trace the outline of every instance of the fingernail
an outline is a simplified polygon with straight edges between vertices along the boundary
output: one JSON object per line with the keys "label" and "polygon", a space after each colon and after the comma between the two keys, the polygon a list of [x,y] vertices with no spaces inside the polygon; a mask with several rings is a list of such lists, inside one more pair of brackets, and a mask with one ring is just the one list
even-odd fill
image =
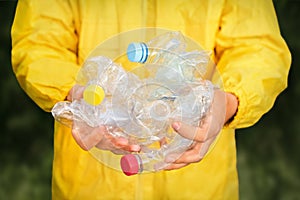
{"label": "fingernail", "polygon": [[176,131],[178,131],[180,128],[180,123],[178,122],[174,122],[172,125],[173,129]]}

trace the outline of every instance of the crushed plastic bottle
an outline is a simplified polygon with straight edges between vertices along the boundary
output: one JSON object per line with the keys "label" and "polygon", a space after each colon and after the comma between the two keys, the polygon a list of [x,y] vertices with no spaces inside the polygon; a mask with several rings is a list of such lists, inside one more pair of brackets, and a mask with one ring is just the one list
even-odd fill
{"label": "crushed plastic bottle", "polygon": [[148,76],[141,78],[135,73],[124,70],[120,64],[116,64],[109,58],[102,56],[92,57],[86,60],[77,77],[77,83],[84,87],[83,98],[75,99],[71,102],[59,102],[52,108],[52,113],[55,119],[70,126],[70,121],[81,125],[85,124],[91,127],[96,127],[100,125],[105,125],[112,136],[127,138],[130,142],[141,146],[141,151],[136,154],[128,154],[121,157],[120,162],[121,168],[126,175],[133,175],[138,173],[158,171],[169,165],[164,160],[167,155],[178,157],[191,145],[192,141],[182,137],[171,128],[171,123],[175,121],[181,121],[190,125],[197,126],[209,111],[213,99],[214,85],[209,81],[203,79],[203,73],[209,61],[209,53],[201,50],[186,51],[185,37],[179,32],[171,32],[161,35],[145,43],[130,43],[127,49],[128,60],[140,63]]}
{"label": "crushed plastic bottle", "polygon": [[184,36],[179,32],[169,32],[153,39],[146,43],[142,42],[134,42],[129,44],[127,50],[127,55],[128,59],[132,62],[136,62],[144,64],[148,67],[154,64],[157,65],[161,65],[158,69],[156,80],[161,83],[166,84],[173,89],[180,85],[184,84],[186,82],[192,82],[199,79],[204,77],[203,76],[207,70],[207,68],[210,58],[210,52],[201,50],[203,51],[196,50],[188,52],[186,50],[186,45]]}
{"label": "crushed plastic bottle", "polygon": [[[142,42],[134,42],[129,44],[127,50],[127,55],[128,59],[132,62],[149,63],[162,63],[167,64],[168,60],[168,58],[171,59],[179,58],[178,55],[179,54],[185,51],[186,47],[186,46],[183,35],[179,32],[170,32],[163,35],[157,37],[153,39],[146,43]],[[172,54],[177,54],[177,56],[173,56]]]}

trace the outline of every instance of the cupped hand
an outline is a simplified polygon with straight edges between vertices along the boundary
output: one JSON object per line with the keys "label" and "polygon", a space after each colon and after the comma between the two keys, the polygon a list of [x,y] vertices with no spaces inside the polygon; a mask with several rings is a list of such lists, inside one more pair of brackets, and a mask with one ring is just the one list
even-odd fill
{"label": "cupped hand", "polygon": [[172,170],[181,168],[188,165],[192,163],[196,163],[202,160],[217,137],[226,122],[234,116],[237,110],[238,104],[238,100],[233,94],[222,91],[218,89],[214,91],[214,98],[210,110],[198,127],[191,126],[180,122],[174,122],[172,125],[173,128],[177,133],[186,138],[193,140],[193,144],[178,158],[173,155],[168,155],[165,161],[171,164],[164,169],[167,170]]}
{"label": "cupped hand", "polygon": [[[105,126],[92,127],[88,125],[84,122],[80,122],[76,121],[72,126],[72,135],[76,142],[82,149],[87,151],[94,147],[96,147],[103,150],[107,150],[112,152],[116,154],[123,154],[140,151],[140,146],[136,144],[131,144],[127,138],[123,137],[118,137],[114,136],[109,132],[114,131],[111,127],[109,128]],[[65,100],[71,101],[76,100],[83,98],[83,93],[85,88],[84,86],[74,85],[69,92]]]}

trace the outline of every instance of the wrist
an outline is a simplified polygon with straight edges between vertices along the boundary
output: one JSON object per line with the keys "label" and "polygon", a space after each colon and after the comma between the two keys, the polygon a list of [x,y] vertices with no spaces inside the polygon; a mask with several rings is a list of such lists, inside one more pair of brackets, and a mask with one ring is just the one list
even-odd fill
{"label": "wrist", "polygon": [[226,109],[225,120],[225,124],[226,124],[233,120],[234,117],[238,109],[238,99],[234,94],[230,93],[227,93],[226,91]]}

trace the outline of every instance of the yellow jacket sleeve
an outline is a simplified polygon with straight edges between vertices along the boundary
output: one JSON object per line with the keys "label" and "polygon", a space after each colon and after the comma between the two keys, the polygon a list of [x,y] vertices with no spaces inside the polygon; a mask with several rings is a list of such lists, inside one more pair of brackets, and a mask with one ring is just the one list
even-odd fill
{"label": "yellow jacket sleeve", "polygon": [[216,51],[218,65],[217,67],[221,75],[223,82],[225,91],[234,93],[239,98],[239,105],[238,110],[234,119],[228,126],[232,128],[239,128],[251,126],[265,113],[272,107],[277,96],[281,91],[287,87],[287,78],[291,60],[290,52],[281,36],[277,21],[276,15],[271,0],[253,0],[249,1],[237,0],[228,0],[224,8],[220,24],[220,29],[217,36],[216,45]]}
{"label": "yellow jacket sleeve", "polygon": [[40,107],[46,111],[50,111],[53,106],[56,102],[64,100],[68,92],[75,82],[76,75],[79,68],[77,64],[77,38],[72,17],[71,10],[67,1],[62,1],[55,3],[51,1],[29,0],[19,0],[17,7],[14,22],[12,28],[12,63],[14,72],[21,86],[25,91]]}

